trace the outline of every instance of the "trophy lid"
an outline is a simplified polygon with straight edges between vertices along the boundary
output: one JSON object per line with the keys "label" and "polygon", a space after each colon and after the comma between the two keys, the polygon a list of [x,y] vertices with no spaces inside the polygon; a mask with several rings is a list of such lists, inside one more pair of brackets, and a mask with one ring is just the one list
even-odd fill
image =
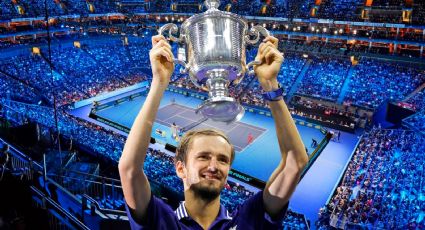
{"label": "trophy lid", "polygon": [[220,0],[206,0],[204,3],[204,4],[207,8],[209,10],[218,10],[218,8],[220,4]]}
{"label": "trophy lid", "polygon": [[214,121],[218,121],[230,123],[234,121],[239,121],[243,116],[245,112],[244,107],[239,104],[234,98],[230,97],[215,97],[207,100],[201,105],[197,108],[196,113],[201,113],[204,117],[212,119]]}
{"label": "trophy lid", "polygon": [[215,17],[223,18],[223,20],[227,20],[229,18],[238,21],[243,24],[247,27],[249,26],[244,18],[245,17],[240,16],[240,15],[229,12],[219,10],[218,8],[220,4],[220,0],[206,0],[204,3],[208,10],[202,13],[196,14],[192,16],[183,22],[181,28],[184,30],[197,22],[198,22],[206,18]]}

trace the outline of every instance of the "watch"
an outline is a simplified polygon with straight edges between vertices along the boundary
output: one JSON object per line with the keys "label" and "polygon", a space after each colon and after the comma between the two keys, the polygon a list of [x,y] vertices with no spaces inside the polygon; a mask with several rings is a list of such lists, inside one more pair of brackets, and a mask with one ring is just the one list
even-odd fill
{"label": "watch", "polygon": [[267,101],[278,101],[284,98],[283,97],[284,90],[281,85],[280,83],[278,84],[279,88],[273,91],[270,91],[263,93],[262,94],[263,99]]}

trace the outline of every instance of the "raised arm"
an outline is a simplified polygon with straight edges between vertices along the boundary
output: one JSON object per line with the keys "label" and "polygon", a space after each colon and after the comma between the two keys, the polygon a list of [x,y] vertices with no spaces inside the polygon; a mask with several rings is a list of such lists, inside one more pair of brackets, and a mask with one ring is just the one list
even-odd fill
{"label": "raised arm", "polygon": [[[278,215],[289,200],[296,187],[303,169],[308,161],[308,157],[306,153],[305,148],[294,122],[286,105],[283,99],[275,101],[270,101],[269,104],[275,123],[276,132],[282,158],[279,164],[270,177],[266,185],[263,195],[264,204],[266,210],[271,217],[276,217]],[[255,67],[255,72],[264,91],[272,91],[278,89],[278,85],[277,76],[280,70],[281,65],[283,61],[283,56],[278,50],[278,39],[274,37],[268,36],[260,46],[256,59],[263,61],[260,66]]]}
{"label": "raised arm", "polygon": [[146,211],[150,200],[151,194],[150,186],[147,178],[143,170],[144,163],[151,136],[152,128],[158,109],[161,100],[170,80],[171,75],[174,71],[173,56],[170,46],[163,36],[156,36],[152,37],[152,48],[149,54],[152,67],[153,78],[149,93],[143,106],[136,118],[134,122],[125,144],[122,155],[119,162],[119,171],[125,199],[132,213],[133,217],[137,220],[142,220],[146,215]]}

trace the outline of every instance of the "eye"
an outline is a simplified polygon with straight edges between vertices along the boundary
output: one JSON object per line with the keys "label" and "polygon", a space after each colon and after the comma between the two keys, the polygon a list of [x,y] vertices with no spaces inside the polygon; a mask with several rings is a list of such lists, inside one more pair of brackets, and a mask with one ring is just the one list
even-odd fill
{"label": "eye", "polygon": [[209,157],[205,155],[202,155],[198,156],[198,159],[203,160],[207,160],[208,158]]}
{"label": "eye", "polygon": [[229,159],[227,158],[219,158],[218,161],[222,163],[227,164],[229,163]]}

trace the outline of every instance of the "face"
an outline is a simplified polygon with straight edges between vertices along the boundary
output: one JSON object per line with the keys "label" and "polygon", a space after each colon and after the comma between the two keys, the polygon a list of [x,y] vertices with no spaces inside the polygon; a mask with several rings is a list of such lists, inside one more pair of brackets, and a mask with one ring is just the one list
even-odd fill
{"label": "face", "polygon": [[181,173],[177,170],[180,177],[183,179],[185,190],[190,189],[197,195],[205,199],[215,199],[220,193],[226,183],[231,161],[231,147],[224,138],[217,136],[209,136],[201,135],[203,136],[198,136],[193,139],[188,151],[186,162],[181,168]]}

